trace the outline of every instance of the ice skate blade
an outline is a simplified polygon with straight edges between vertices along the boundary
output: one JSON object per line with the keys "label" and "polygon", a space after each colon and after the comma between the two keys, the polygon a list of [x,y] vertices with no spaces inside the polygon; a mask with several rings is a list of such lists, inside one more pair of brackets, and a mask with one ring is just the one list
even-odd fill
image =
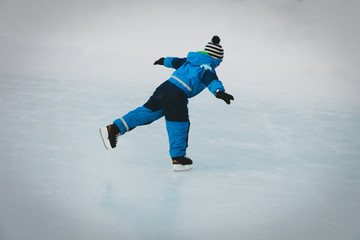
{"label": "ice skate blade", "polygon": [[110,142],[108,138],[108,132],[106,127],[102,127],[99,129],[102,140],[106,149],[108,150],[112,149]]}
{"label": "ice skate blade", "polygon": [[189,171],[191,170],[193,165],[191,164],[187,165],[175,164],[173,166],[173,171],[176,172],[180,172]]}

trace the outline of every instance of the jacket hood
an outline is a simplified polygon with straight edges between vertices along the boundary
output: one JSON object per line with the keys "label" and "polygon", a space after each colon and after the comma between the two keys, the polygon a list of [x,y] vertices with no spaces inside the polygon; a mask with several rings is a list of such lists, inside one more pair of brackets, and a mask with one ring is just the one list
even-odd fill
{"label": "jacket hood", "polygon": [[205,65],[209,65],[213,68],[216,68],[222,61],[222,59],[216,59],[204,53],[196,52],[189,52],[187,57],[187,61],[188,61],[194,65],[198,66]]}

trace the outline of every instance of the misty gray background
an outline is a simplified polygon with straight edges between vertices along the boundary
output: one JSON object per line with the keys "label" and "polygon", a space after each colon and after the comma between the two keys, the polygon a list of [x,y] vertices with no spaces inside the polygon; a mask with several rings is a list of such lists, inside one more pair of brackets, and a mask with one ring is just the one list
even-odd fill
{"label": "misty gray background", "polygon": [[[218,1],[44,1],[0,0],[0,240],[37,239],[237,239],[257,240],[270,239],[360,240],[360,149],[360,67],[360,4],[356,0],[342,1],[279,0],[269,1],[232,0]],[[149,126],[138,128],[119,139],[119,147],[111,151],[105,151],[97,130],[145,102],[156,87],[168,78],[173,70],[152,65],[159,57],[174,56],[185,57],[188,51],[201,51],[214,34],[219,35],[226,55],[217,72],[227,91],[235,96],[235,101],[229,106],[212,96],[207,90],[189,102],[191,125],[188,154],[194,161],[194,170],[184,173],[172,173],[164,121],[160,120]]]}

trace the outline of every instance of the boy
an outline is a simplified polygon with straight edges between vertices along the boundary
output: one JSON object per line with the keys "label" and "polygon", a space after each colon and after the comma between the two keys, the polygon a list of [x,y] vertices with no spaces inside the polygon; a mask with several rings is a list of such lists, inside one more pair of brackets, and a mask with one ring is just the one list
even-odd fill
{"label": "boy", "polygon": [[184,171],[192,169],[192,160],[186,156],[186,149],[188,145],[188,135],[190,125],[187,106],[188,98],[194,97],[206,88],[218,98],[223,100],[228,104],[234,99],[232,95],[226,93],[223,85],[216,75],[215,69],[222,61],[224,53],[218,36],[214,36],[211,41],[205,47],[204,51],[194,52],[189,52],[186,58],[166,57],[155,61],[154,65],[163,65],[166,67],[177,69],[170,78],[159,86],[147,102],[143,106],[139,107],[120,118],[115,120],[113,124],[100,128],[100,133],[104,144],[107,149],[116,148],[117,137],[126,133],[138,126],[148,124],[165,116],[170,148],[169,152],[173,162],[173,171]]}

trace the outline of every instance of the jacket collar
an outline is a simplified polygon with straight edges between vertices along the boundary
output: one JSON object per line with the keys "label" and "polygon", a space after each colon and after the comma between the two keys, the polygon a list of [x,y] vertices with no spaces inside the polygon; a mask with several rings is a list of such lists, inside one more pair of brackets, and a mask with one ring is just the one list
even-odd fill
{"label": "jacket collar", "polygon": [[217,68],[215,67],[219,66],[222,61],[221,59],[216,59],[206,54],[199,52],[189,52],[187,57],[187,61],[188,61],[194,65],[199,66],[204,65],[208,65],[212,67],[213,68]]}

